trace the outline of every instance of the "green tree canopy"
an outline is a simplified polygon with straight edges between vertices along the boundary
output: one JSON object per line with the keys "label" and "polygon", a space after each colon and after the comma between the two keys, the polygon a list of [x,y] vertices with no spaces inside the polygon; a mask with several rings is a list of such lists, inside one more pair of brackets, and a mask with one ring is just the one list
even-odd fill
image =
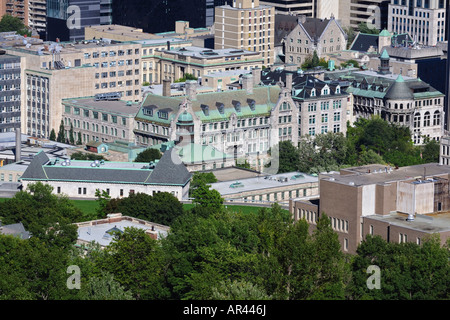
{"label": "green tree canopy", "polygon": [[134,161],[135,162],[144,162],[148,163],[152,161],[154,161],[160,159],[162,155],[160,151],[154,148],[149,148],[145,150],[138,154]]}
{"label": "green tree canopy", "polygon": [[31,36],[31,33],[27,28],[21,19],[17,17],[14,17],[8,14],[4,14],[1,19],[0,22],[0,32],[3,32],[16,31],[18,34],[23,35]]}

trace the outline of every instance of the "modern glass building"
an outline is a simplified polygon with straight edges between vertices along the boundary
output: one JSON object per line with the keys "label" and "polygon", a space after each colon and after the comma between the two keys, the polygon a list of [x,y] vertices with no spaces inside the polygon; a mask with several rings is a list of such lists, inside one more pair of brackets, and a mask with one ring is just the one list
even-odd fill
{"label": "modern glass building", "polygon": [[112,0],[47,0],[47,26],[46,39],[53,41],[58,38],[62,41],[84,40],[84,27],[94,25],[109,25],[112,21]]}

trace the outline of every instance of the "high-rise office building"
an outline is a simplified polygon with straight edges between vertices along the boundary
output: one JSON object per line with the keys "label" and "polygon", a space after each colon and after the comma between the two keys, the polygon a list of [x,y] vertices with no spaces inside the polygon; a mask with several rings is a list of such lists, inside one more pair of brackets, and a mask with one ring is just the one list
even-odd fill
{"label": "high-rise office building", "polygon": [[215,8],[215,49],[220,49],[233,48],[237,49],[261,52],[265,66],[273,64],[275,59],[274,48],[274,27],[275,23],[274,14],[275,9],[271,6],[261,5],[258,0],[233,0],[232,6],[226,5]]}
{"label": "high-rise office building", "polygon": [[204,28],[212,26],[214,22],[214,7],[223,5],[228,1],[224,0],[154,0],[150,1],[146,0],[114,0],[112,3],[112,23],[115,24],[128,26],[143,29],[144,32],[157,33],[173,30],[176,21],[189,21],[190,27],[195,28]]}
{"label": "high-rise office building", "polygon": [[21,58],[17,56],[6,54],[6,51],[0,49],[0,132],[10,132],[16,129],[21,130]]}
{"label": "high-rise office building", "polygon": [[52,41],[59,39],[62,41],[67,41],[84,40],[84,27],[92,25],[106,25],[111,24],[111,10],[112,0],[47,0],[47,16],[46,39]]}
{"label": "high-rise office building", "polygon": [[339,10],[340,0],[265,0],[260,2],[261,4],[266,5],[270,5],[274,7],[277,13],[289,14],[298,15],[304,15],[308,17],[312,17],[322,19],[331,18],[332,16],[337,19],[339,19]]}
{"label": "high-rise office building", "polygon": [[350,26],[353,28],[358,29],[359,24],[366,23],[369,27],[373,27],[379,30],[387,29],[388,7],[390,0],[374,0],[370,1],[362,0],[339,0],[339,13],[338,17],[342,25],[346,27]]}
{"label": "high-rise office building", "polygon": [[446,7],[445,0],[391,0],[388,11],[388,29],[390,32],[403,33],[409,33],[416,43],[433,46],[445,40],[446,28]]}

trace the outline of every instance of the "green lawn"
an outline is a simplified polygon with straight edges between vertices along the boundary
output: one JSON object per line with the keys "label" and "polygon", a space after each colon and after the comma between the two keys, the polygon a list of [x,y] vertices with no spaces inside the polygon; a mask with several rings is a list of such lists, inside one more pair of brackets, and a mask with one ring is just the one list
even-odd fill
{"label": "green lawn", "polygon": [[[97,208],[98,208],[98,202],[95,200],[71,200],[77,208],[79,208],[83,213],[87,214],[91,214],[95,213]],[[245,214],[257,213],[260,208],[260,207],[253,206],[235,205],[226,205],[228,209],[232,209],[235,211],[240,211]],[[193,204],[183,204],[184,209],[187,210],[191,209],[193,206]],[[0,202],[8,200],[8,198],[0,198]]]}
{"label": "green lawn", "polygon": [[83,213],[87,214],[91,214],[95,213],[97,208],[98,208],[98,202],[95,200],[71,200],[76,207],[80,209]]}

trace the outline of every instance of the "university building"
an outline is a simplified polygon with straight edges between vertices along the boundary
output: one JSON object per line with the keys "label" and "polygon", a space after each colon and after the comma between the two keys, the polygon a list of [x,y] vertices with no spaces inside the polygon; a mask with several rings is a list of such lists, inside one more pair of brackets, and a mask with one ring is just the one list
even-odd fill
{"label": "university building", "polygon": [[103,93],[120,93],[124,100],[135,102],[141,100],[141,65],[140,44],[134,43],[116,43],[100,41],[84,41],[80,43],[63,43],[30,41],[24,39],[5,41],[5,49],[9,54],[23,57],[23,70],[21,79],[22,95],[22,132],[37,137],[48,138],[52,129],[57,132],[62,119],[63,110],[61,106],[62,100],[66,98],[92,96]]}
{"label": "university building", "polygon": [[380,62],[378,71],[348,71],[327,73],[327,80],[346,81],[348,85],[344,88],[351,96],[353,103],[353,116],[355,122],[359,118],[369,118],[373,115],[378,115],[383,119],[396,124],[409,127],[411,131],[414,144],[419,145],[423,144],[426,138],[438,140],[443,136],[444,124],[444,94],[434,88],[419,78],[413,78],[390,73],[390,58],[385,49],[379,58]]}
{"label": "university building", "polygon": [[367,235],[378,235],[387,241],[396,243],[409,242],[420,244],[425,239],[433,234],[440,234],[441,244],[444,244],[450,235],[450,219],[449,213],[450,196],[449,189],[450,167],[434,163],[398,168],[393,168],[382,165],[372,165],[343,169],[339,172],[323,174],[319,175],[319,196],[314,199],[293,199],[290,203],[290,210],[295,220],[305,219],[310,224],[310,230],[314,230],[318,219],[321,215],[326,214],[329,218],[333,229],[337,232],[341,246],[342,252],[355,253],[358,246]]}
{"label": "university building", "polygon": [[315,50],[319,58],[346,50],[347,44],[347,35],[335,18],[322,19],[312,18],[308,18],[305,16],[300,16],[298,19],[298,25],[284,38],[284,45],[286,58],[285,62],[291,64],[295,64],[300,67],[305,61],[306,57],[312,57]]}
{"label": "university building", "polygon": [[54,194],[64,194],[71,198],[90,199],[95,199],[97,189],[107,192],[113,198],[127,197],[131,194],[138,193],[145,193],[151,195],[160,192],[168,192],[172,194],[179,200],[186,199],[189,191],[190,180],[192,175],[174,152],[165,152],[161,158],[153,163],[98,161],[68,160],[57,158],[51,158],[43,152],[35,155],[20,179],[25,190],[30,183],[41,182],[52,186]]}

